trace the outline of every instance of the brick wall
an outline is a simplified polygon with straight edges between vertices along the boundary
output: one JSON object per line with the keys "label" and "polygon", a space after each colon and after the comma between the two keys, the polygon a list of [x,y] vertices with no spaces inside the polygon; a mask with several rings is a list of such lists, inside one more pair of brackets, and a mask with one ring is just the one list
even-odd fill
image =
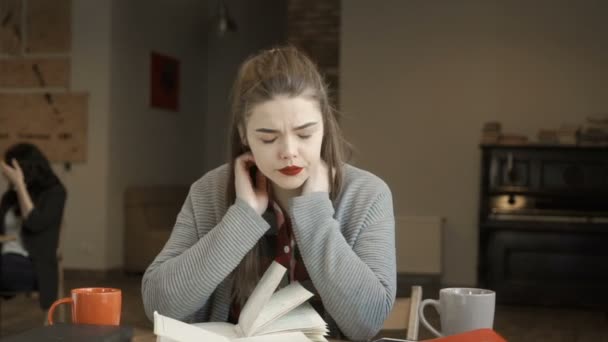
{"label": "brick wall", "polygon": [[288,42],[301,49],[316,61],[330,87],[330,92],[337,107],[338,103],[339,75],[340,19],[341,0],[290,0],[288,4]]}
{"label": "brick wall", "polygon": [[86,119],[88,94],[70,92],[71,7],[71,0],[0,0],[0,155],[8,146],[23,141],[36,143],[52,161],[83,161],[86,157]]}

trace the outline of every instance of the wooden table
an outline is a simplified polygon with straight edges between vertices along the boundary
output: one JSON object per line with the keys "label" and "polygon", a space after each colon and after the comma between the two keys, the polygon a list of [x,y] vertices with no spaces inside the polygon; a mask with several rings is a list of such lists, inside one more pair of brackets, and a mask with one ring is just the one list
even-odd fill
{"label": "wooden table", "polygon": [[58,323],[51,326],[42,326],[14,335],[2,338],[2,342],[22,342],[39,341],[43,342],[48,341],[79,342],[83,341],[92,342],[128,342],[132,341],[133,332],[133,328],[126,326],[115,326],[83,325]]}

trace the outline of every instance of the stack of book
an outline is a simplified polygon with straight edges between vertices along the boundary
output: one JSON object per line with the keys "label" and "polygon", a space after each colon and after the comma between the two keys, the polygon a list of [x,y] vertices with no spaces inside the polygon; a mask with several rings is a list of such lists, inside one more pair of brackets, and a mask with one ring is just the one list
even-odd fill
{"label": "stack of book", "polygon": [[580,130],[580,126],[575,124],[562,124],[558,130],[557,135],[559,144],[566,145],[575,145],[578,143],[578,139]]}
{"label": "stack of book", "polygon": [[501,133],[501,122],[488,122],[484,124],[482,131],[481,144],[497,144],[499,141]]}
{"label": "stack of book", "polygon": [[579,125],[573,124],[562,124],[557,130],[553,129],[540,129],[537,136],[538,138],[538,142],[542,144],[551,144],[572,145],[576,145],[578,142],[579,133],[580,129]]}
{"label": "stack of book", "polygon": [[503,145],[517,145],[526,144],[528,140],[527,136],[516,134],[502,133],[502,128],[501,123],[496,121],[486,122],[482,129],[481,144],[484,145],[498,144]]}
{"label": "stack of book", "polygon": [[608,116],[592,116],[588,117],[586,123],[580,133],[579,140],[579,144],[583,146],[608,146]]}
{"label": "stack of book", "polygon": [[504,133],[506,134],[501,134],[499,140],[499,144],[504,145],[522,145],[527,144],[528,140],[528,137],[524,135],[516,134],[508,134]]}
{"label": "stack of book", "polygon": [[537,136],[538,138],[538,142],[541,144],[557,144],[559,143],[558,132],[557,130],[551,129],[540,129]]}

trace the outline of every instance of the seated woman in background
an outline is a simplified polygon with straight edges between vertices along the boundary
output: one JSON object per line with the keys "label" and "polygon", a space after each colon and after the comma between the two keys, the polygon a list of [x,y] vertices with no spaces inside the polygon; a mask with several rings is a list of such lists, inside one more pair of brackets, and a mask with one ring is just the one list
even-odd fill
{"label": "seated woman in background", "polygon": [[1,171],[9,184],[9,188],[4,194],[0,202],[0,235],[15,236],[14,240],[2,243],[0,257],[0,291],[19,291],[38,290],[40,294],[40,304],[43,309],[48,309],[57,298],[58,284],[57,253],[59,234],[66,198],[66,190],[52,170],[49,161],[37,147],[31,144],[21,143],[9,148],[0,164]]}
{"label": "seated woman in background", "polygon": [[143,300],[147,315],[152,320],[155,309],[164,315],[188,322],[219,321],[236,322],[240,310],[263,273],[274,259],[288,269],[286,281],[307,282],[318,301],[316,308],[329,324],[333,336],[340,336],[340,331],[351,340],[367,340],[378,332],[394,303],[396,288],[396,275],[392,195],[386,183],[372,174],[345,163],[346,145],[338,125],[335,111],[330,104],[326,85],[313,62],[292,46],[264,51],[246,60],[240,68],[232,93],[232,126],[229,163],[210,171],[192,185],[167,243],[146,271],[142,281]]}

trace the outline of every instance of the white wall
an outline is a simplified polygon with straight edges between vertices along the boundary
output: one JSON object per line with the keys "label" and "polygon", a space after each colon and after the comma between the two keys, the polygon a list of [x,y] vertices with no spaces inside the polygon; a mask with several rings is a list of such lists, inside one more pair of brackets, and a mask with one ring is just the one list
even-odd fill
{"label": "white wall", "polygon": [[[130,185],[173,184],[190,184],[209,170],[223,163],[226,156],[226,134],[229,122],[228,107],[228,95],[238,66],[246,56],[262,48],[284,41],[285,32],[286,4],[281,0],[266,1],[228,2],[230,13],[238,26],[238,32],[219,38],[213,30],[213,20],[217,12],[217,2],[193,0],[173,2],[115,1],[112,16],[112,117],[110,133],[110,173],[109,192],[106,267],[119,267],[123,262],[124,190]],[[148,108],[149,54],[151,50],[177,57],[180,61],[180,113]]]}
{"label": "white wall", "polygon": [[582,123],[588,114],[608,113],[608,25],[605,19],[608,3],[598,0],[574,1],[537,1],[463,0],[459,1],[385,0],[380,3],[361,0],[342,1],[341,78],[341,109],[347,116],[343,121],[346,134],[357,149],[356,163],[378,174],[388,182],[394,194],[396,215],[445,216],[447,220],[444,250],[444,283],[472,285],[476,280],[477,246],[477,217],[479,182],[479,137],[483,122],[499,119],[507,131],[526,134],[534,139],[539,128],[556,128],[563,122]]}
{"label": "white wall", "polygon": [[[114,0],[112,11],[111,106],[111,119],[109,135],[110,155],[109,199],[107,208],[108,226],[105,232],[107,241],[105,260],[106,268],[121,267],[123,260],[124,196],[126,186],[164,184],[190,184],[202,174],[203,148],[202,140],[193,138],[203,131],[206,99],[207,21],[210,15],[206,1],[194,0],[172,1],[126,1]],[[152,51],[176,58],[180,61],[179,112],[153,108],[149,106],[150,55]]]}
{"label": "white wall", "polygon": [[[227,2],[239,29],[238,33],[219,38],[211,31],[210,20],[217,14],[217,1],[186,0],[170,2],[165,1],[73,0],[73,20],[72,89],[90,92],[88,161],[74,165],[69,174],[57,167],[59,175],[66,184],[69,196],[66,211],[66,232],[64,242],[65,268],[108,269],[120,267],[123,261],[124,205],[123,196],[127,185],[190,184],[208,170],[225,162],[228,119],[228,93],[238,66],[245,57],[259,49],[283,42],[286,30],[286,3],[279,0],[267,1]],[[180,59],[180,111],[175,112],[149,108],[149,54],[152,50]]]}
{"label": "white wall", "polygon": [[[228,153],[228,129],[230,121],[228,97],[239,66],[246,57],[262,49],[285,43],[287,35],[287,1],[281,0],[252,0],[248,1],[228,1],[229,10],[238,26],[238,32],[219,37],[212,31],[209,31],[208,39],[207,92],[207,112],[204,135],[200,137],[204,142],[205,149],[204,166],[206,171],[214,168],[226,162]],[[212,6],[212,10],[216,9]]]}
{"label": "white wall", "polygon": [[65,212],[62,242],[66,267],[85,268],[100,268],[105,266],[104,260],[106,251],[103,247],[107,244],[105,231],[108,223],[106,208],[108,199],[108,167],[109,157],[108,134],[110,106],[110,56],[111,42],[110,1],[80,0],[72,2],[72,19],[71,90],[78,92],[89,92],[88,117],[88,139],[87,162],[73,164],[71,171],[67,172],[61,167],[55,166],[59,176],[67,187],[68,195]]}

